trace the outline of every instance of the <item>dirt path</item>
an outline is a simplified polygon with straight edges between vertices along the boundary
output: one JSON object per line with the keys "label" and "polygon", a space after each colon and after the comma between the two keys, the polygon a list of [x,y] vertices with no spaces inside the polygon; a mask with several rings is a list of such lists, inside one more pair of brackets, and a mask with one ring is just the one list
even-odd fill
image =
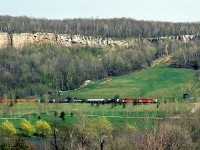
{"label": "dirt path", "polygon": [[19,120],[17,119],[21,120],[25,118],[0,118],[0,120],[8,120],[12,119],[17,120]]}
{"label": "dirt path", "polygon": [[158,65],[162,62],[164,62],[169,63],[171,59],[172,56],[170,55],[166,55],[168,56],[161,57],[158,59],[154,61],[153,60],[152,67],[154,67]]}
{"label": "dirt path", "polygon": [[[132,116],[114,116],[100,115],[86,115],[84,116],[91,117],[95,117],[99,116],[109,118],[118,118],[129,119],[133,118],[131,119],[151,119],[158,120],[173,119],[180,119],[181,117],[180,116],[168,117],[149,117],[151,116],[146,117],[142,116],[140,117],[134,116],[136,117]],[[78,115],[73,115],[76,116],[80,116]]]}

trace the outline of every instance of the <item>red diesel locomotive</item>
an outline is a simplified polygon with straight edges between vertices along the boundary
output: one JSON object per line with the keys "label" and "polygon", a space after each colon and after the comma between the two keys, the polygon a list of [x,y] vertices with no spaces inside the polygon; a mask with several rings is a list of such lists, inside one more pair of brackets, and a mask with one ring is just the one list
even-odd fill
{"label": "red diesel locomotive", "polygon": [[136,103],[156,103],[159,101],[157,99],[153,98],[125,98],[121,100],[123,101],[121,102],[126,103],[131,103],[129,102]]}

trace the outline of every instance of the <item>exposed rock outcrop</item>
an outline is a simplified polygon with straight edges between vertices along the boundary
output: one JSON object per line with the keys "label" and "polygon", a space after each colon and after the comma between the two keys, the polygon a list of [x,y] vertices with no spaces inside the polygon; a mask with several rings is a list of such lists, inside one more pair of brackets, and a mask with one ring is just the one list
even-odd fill
{"label": "exposed rock outcrop", "polygon": [[55,34],[51,33],[37,33],[33,34],[29,33],[22,33],[20,34],[13,34],[12,37],[12,45],[17,48],[22,47],[24,44],[29,43],[41,44],[44,43],[56,43],[56,38]]}
{"label": "exposed rock outcrop", "polygon": [[42,33],[40,32],[32,34],[32,33],[11,34],[9,34],[5,32],[0,32],[0,48],[3,48],[8,46],[9,45],[16,47],[14,48],[19,48],[23,46],[28,43],[36,44],[49,43],[60,44],[65,46],[70,47],[74,45],[81,46],[87,46],[85,45],[92,46],[97,46],[104,47],[102,46],[121,47],[128,47],[136,44],[140,44],[142,42],[158,43],[158,42],[163,40],[168,39],[174,42],[188,42],[195,39],[200,39],[200,35],[187,35],[169,36],[165,37],[147,38],[143,38],[124,40],[115,40],[111,38],[98,36],[98,37],[87,36],[79,35],[59,34],[49,33]]}
{"label": "exposed rock outcrop", "polygon": [[4,48],[11,44],[11,39],[9,34],[5,32],[0,32],[0,48]]}

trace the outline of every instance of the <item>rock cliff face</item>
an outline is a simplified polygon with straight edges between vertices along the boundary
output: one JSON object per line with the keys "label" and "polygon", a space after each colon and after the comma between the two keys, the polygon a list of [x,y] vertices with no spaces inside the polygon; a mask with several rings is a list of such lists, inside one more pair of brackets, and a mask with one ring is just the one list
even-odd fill
{"label": "rock cliff face", "polygon": [[5,32],[0,32],[0,48],[5,47],[9,45],[16,47],[14,48],[19,48],[23,46],[24,44],[31,43],[37,44],[48,43],[61,44],[65,46],[70,47],[73,45],[84,46],[88,45],[89,46],[102,46],[111,45],[113,42],[114,41],[110,38],[96,37],[96,38],[89,36],[73,35],[63,34],[45,33],[37,33],[33,34],[29,33],[13,34],[9,34]]}
{"label": "rock cliff face", "polygon": [[173,36],[163,37],[149,38],[145,39],[143,38],[127,40],[114,40],[110,38],[100,37],[85,36],[79,35],[60,34],[48,33],[42,33],[40,32],[32,34],[32,33],[11,34],[9,34],[5,32],[0,32],[0,48],[3,48],[8,46],[8,45],[16,47],[14,48],[19,48],[29,43],[36,44],[49,43],[60,44],[65,46],[70,47],[74,45],[81,46],[87,46],[85,45],[92,46],[102,46],[100,47],[106,46],[117,47],[115,46],[122,47],[126,47],[144,42],[144,41],[152,43],[156,43],[162,40],[168,39],[173,41],[184,42],[188,42],[195,39],[200,39],[200,35],[183,35]]}
{"label": "rock cliff face", "polygon": [[0,48],[4,48],[11,44],[11,39],[9,34],[5,32],[0,32]]}
{"label": "rock cliff face", "polygon": [[38,33],[34,34],[28,33],[23,33],[19,34],[13,34],[12,37],[12,46],[16,47],[17,48],[21,47],[25,44],[30,43],[40,44],[45,43],[56,43],[56,38],[54,34],[50,33]]}

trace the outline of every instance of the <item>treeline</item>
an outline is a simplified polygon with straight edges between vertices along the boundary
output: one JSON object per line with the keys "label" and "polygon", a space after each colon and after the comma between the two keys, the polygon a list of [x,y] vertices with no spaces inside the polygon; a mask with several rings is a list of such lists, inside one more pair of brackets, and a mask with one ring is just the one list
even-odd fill
{"label": "treeline", "polygon": [[200,65],[200,43],[198,42],[192,42],[188,43],[174,45],[174,47],[175,51],[173,52],[171,66],[173,67],[182,68],[186,68],[199,69]]}
{"label": "treeline", "polygon": [[101,79],[108,76],[113,76],[122,75],[132,71],[141,69],[151,65],[151,63],[155,58],[157,50],[153,45],[147,44],[140,45],[124,49],[119,48],[119,49],[114,51],[108,47],[103,48],[95,47],[75,47],[69,48],[59,45],[46,44],[42,45],[27,45],[20,49],[16,49],[12,47],[5,48],[0,50],[0,92],[2,98],[5,92],[8,98],[24,98],[28,96],[40,96],[49,92],[53,93],[60,90],[68,90],[77,88],[81,86],[85,80],[96,80]]}
{"label": "treeline", "polygon": [[149,37],[153,37],[173,35],[197,34],[199,34],[200,23],[176,23],[166,22],[144,21],[140,20],[140,21],[128,18],[124,18],[102,19],[75,19],[53,20],[41,19],[22,17],[0,16],[0,31],[12,33],[17,33],[32,32],[30,33],[39,32],[45,32],[72,34],[72,35],[77,34],[93,36],[116,37],[114,38],[144,37],[142,38]]}

